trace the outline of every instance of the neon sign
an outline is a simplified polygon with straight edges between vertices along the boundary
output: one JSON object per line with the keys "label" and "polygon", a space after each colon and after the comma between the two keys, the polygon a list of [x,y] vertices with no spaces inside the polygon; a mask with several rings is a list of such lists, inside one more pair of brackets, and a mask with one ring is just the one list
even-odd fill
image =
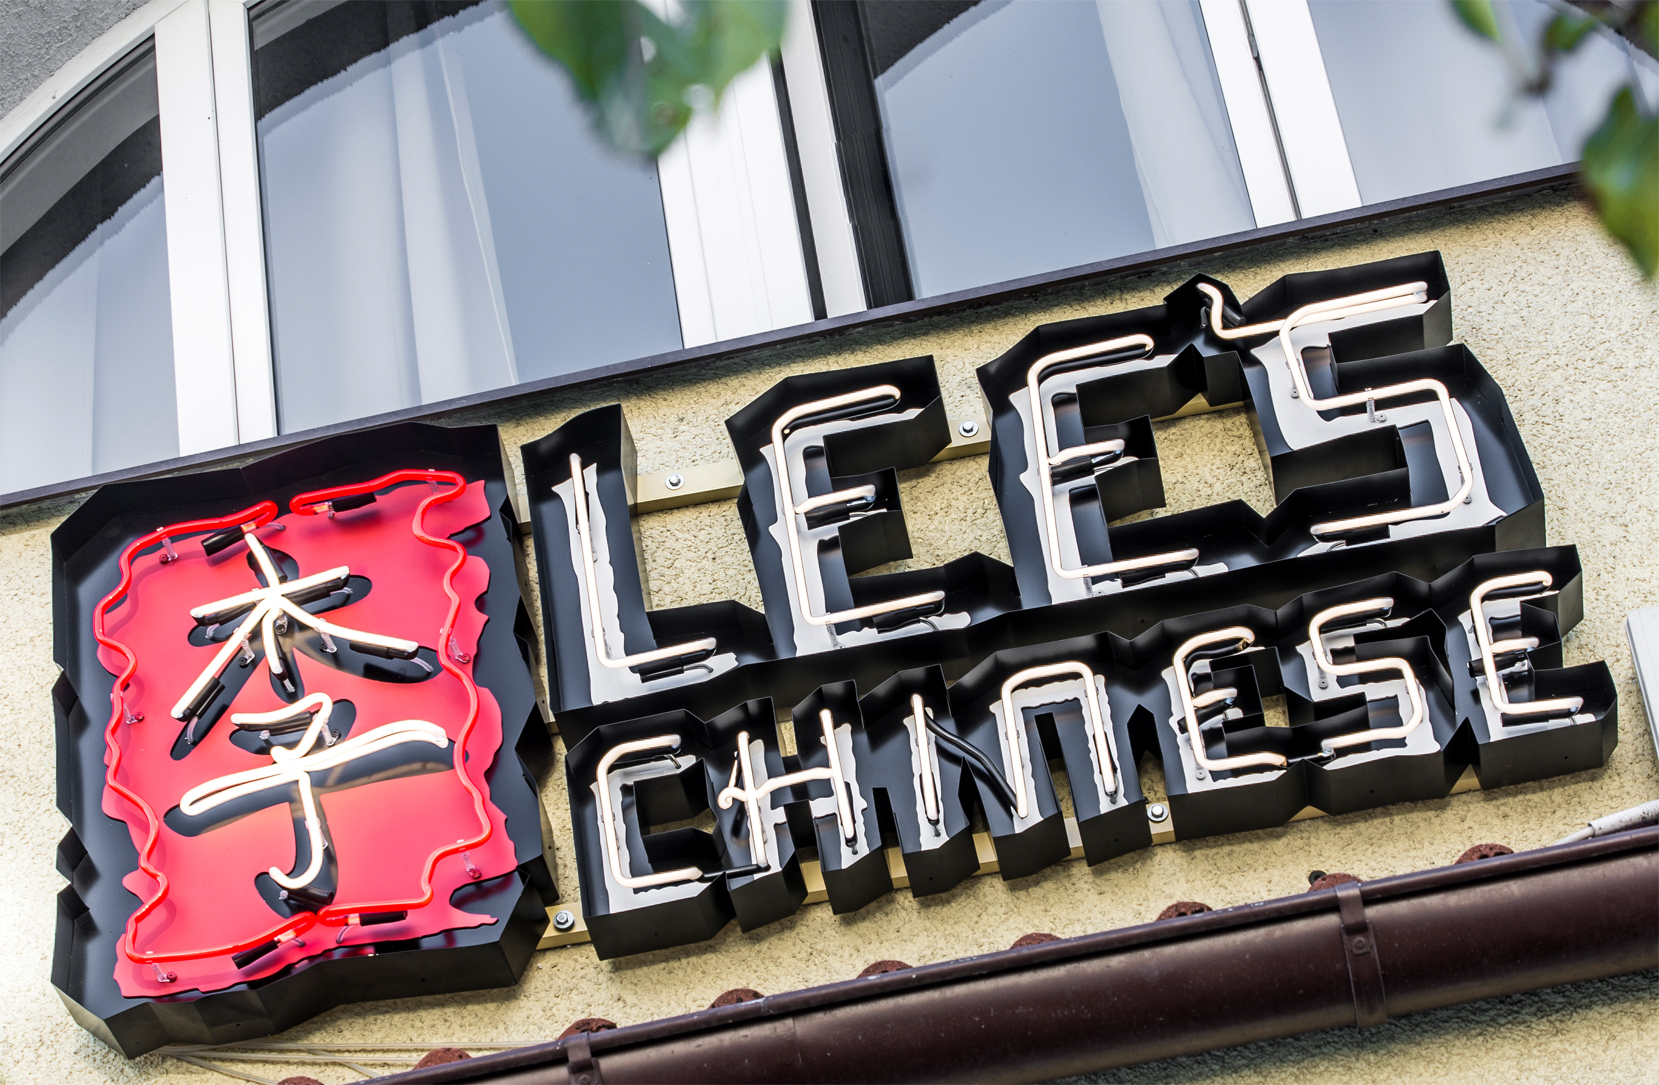
{"label": "neon sign", "polygon": [[[816,859],[832,909],[853,912],[895,888],[887,848],[897,843],[912,894],[945,893],[980,869],[975,830],[986,833],[1003,878],[1027,877],[1078,852],[1095,864],[1151,845],[1146,772],[1155,763],[1177,839],[1279,826],[1310,809],[1336,814],[1447,795],[1469,771],[1487,788],[1597,767],[1617,743],[1616,696],[1605,664],[1562,667],[1561,640],[1582,616],[1582,574],[1573,548],[1544,546],[1543,495],[1501,391],[1466,347],[1451,344],[1451,294],[1437,253],[1284,278],[1242,304],[1224,284],[1199,275],[1154,307],[1040,326],[977,372],[992,427],[988,467],[1011,562],[969,553],[937,568],[871,572],[911,555],[898,472],[927,464],[950,440],[938,376],[927,356],[786,378],[726,421],[745,483],[737,501],[765,612],[727,600],[653,611],[634,530],[635,453],[620,405],[584,412],[521,451],[542,609],[549,700],[562,738],[583,916],[601,958],[671,947],[787,918],[807,899],[803,863]],[[517,537],[495,431],[408,425],[321,442],[241,469],[104,488],[54,534],[61,804],[74,827],[59,852],[66,877],[54,981],[80,1022],[131,1055],[173,1040],[212,1042],[285,1027],[340,1001],[505,985],[517,980],[557,898],[534,781],[551,747],[531,691],[536,629],[519,600]],[[1265,516],[1239,500],[1166,515],[1156,419],[1235,404],[1247,408],[1277,503]]]}
{"label": "neon sign", "polygon": [[[858,575],[910,555],[896,472],[928,463],[950,440],[937,377],[930,357],[787,378],[727,421],[745,481],[738,502],[766,609],[763,616],[732,602],[650,611],[631,531],[633,450],[620,406],[589,411],[523,449],[559,727],[563,736],[585,921],[603,958],[700,940],[734,918],[745,931],[790,914],[805,897],[800,855],[816,852],[832,908],[853,911],[893,888],[880,841],[897,836],[913,895],[946,891],[978,869],[970,825],[985,825],[1005,879],[1032,874],[1080,849],[1092,864],[1151,844],[1139,765],[1160,761],[1173,829],[1179,839],[1280,825],[1311,807],[1329,814],[1446,795],[1470,768],[1487,788],[1601,765],[1617,740],[1615,695],[1605,664],[1561,669],[1560,641],[1581,614],[1581,577],[1572,548],[1543,548],[1543,495],[1501,392],[1466,347],[1451,344],[1451,294],[1438,253],[1286,277],[1242,304],[1224,284],[1199,275],[1152,308],[1041,326],[977,372],[992,424],[989,466],[1012,566],[972,553],[938,568]],[[1265,517],[1239,500],[1147,519],[1165,501],[1153,419],[1236,404],[1247,407],[1278,503]],[[1068,826],[1053,765],[1063,765],[1075,816]],[[709,810],[711,828],[652,831]]]}
{"label": "neon sign", "polygon": [[[72,764],[65,780],[74,828],[63,848],[121,891],[89,883],[67,936],[80,948],[54,977],[83,1020],[129,1055],[166,1041],[246,1034],[248,995],[276,1028],[335,1003],[329,975],[350,976],[352,998],[406,994],[409,974],[427,971],[445,989],[498,985],[516,978],[556,896],[544,852],[536,797],[519,759],[546,742],[538,721],[524,741],[534,695],[514,631],[519,605],[495,432],[413,426],[313,445],[240,471],[106,488],[54,536],[60,571],[60,735]],[[70,600],[93,598],[89,627],[65,616]],[[406,958],[448,950],[449,963],[413,966]],[[102,794],[94,809],[85,792],[94,771]],[[139,516],[165,526],[132,532]],[[99,734],[97,758],[80,730]]]}

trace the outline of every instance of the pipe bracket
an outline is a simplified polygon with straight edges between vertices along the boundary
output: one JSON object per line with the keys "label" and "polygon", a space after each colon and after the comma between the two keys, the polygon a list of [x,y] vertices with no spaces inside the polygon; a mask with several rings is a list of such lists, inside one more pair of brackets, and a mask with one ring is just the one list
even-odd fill
{"label": "pipe bracket", "polygon": [[1381,966],[1373,932],[1365,910],[1358,882],[1346,882],[1335,887],[1342,930],[1342,938],[1353,994],[1357,1027],[1368,1028],[1380,1025],[1389,1019]]}
{"label": "pipe bracket", "polygon": [[591,1051],[587,1033],[577,1033],[565,1042],[568,1078],[572,1085],[601,1085],[601,1076],[599,1066]]}

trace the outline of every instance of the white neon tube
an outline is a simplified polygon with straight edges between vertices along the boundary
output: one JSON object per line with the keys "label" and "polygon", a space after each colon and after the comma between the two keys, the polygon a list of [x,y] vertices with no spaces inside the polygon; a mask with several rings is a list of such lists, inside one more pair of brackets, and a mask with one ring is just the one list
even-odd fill
{"label": "white neon tube", "polygon": [[1528,702],[1513,702],[1509,700],[1507,688],[1496,666],[1496,656],[1537,646],[1530,638],[1494,642],[1484,610],[1485,598],[1493,592],[1522,588],[1535,589],[1534,594],[1517,597],[1521,599],[1539,598],[1552,594],[1553,579],[1548,572],[1541,570],[1496,578],[1482,583],[1475,588],[1470,597],[1471,615],[1489,695],[1500,716],[1543,716],[1561,714],[1577,714],[1584,704],[1581,697],[1559,698]]}
{"label": "white neon tube", "polygon": [[[846,794],[847,782],[842,772],[841,762],[835,738],[833,717],[828,708],[820,711],[820,724],[830,763],[828,767],[805,769],[771,778],[756,788],[747,730],[739,732],[732,782],[717,795],[717,804],[721,810],[730,809],[734,801],[744,801],[750,826],[750,845],[751,863],[771,868],[766,847],[767,832],[759,800],[775,791],[813,780],[824,780],[831,783],[835,793],[837,817],[844,841],[851,845],[857,841],[857,830]],[[742,787],[735,782],[740,775]]]}
{"label": "white neon tube", "polygon": [[940,818],[938,795],[939,784],[934,775],[927,726],[927,710],[920,695],[912,694],[910,699],[915,728],[913,734],[913,751],[917,759],[924,813],[928,823],[937,823]]}
{"label": "white neon tube", "polygon": [[1193,548],[1074,568],[1067,567],[1060,552],[1054,496],[1053,467],[1077,458],[1122,451],[1125,444],[1119,439],[1063,449],[1051,455],[1046,431],[1045,408],[1040,392],[1042,373],[1054,366],[1099,355],[1138,348],[1143,358],[1154,349],[1154,339],[1144,334],[1135,334],[1051,353],[1041,357],[1028,369],[1027,385],[1031,417],[1033,451],[1046,530],[1047,554],[1050,566],[1058,576],[1069,579],[1084,579],[1165,566],[1189,566],[1198,559],[1200,552]]}
{"label": "white neon tube", "polygon": [[1198,765],[1210,772],[1257,766],[1285,767],[1289,762],[1283,755],[1266,751],[1214,760],[1208,756],[1197,714],[1199,708],[1224,701],[1237,695],[1235,688],[1213,689],[1202,695],[1194,695],[1187,660],[1192,653],[1205,647],[1237,641],[1240,649],[1254,642],[1255,634],[1249,627],[1236,626],[1198,635],[1181,644],[1173,654],[1173,664],[1180,701],[1193,754]]}
{"label": "white neon tube", "polygon": [[[787,430],[798,419],[824,414],[832,414],[889,399],[897,402],[902,394],[896,386],[882,385],[795,406],[772,423],[771,436],[776,462],[776,475],[779,493],[779,513],[784,518],[793,575],[801,616],[811,625],[828,626],[941,602],[946,598],[941,590],[829,613],[814,612],[807,583],[796,517],[817,506],[811,498],[799,505],[794,501],[785,444]],[[827,496],[841,500],[860,491],[851,490]]]}
{"label": "white neon tube", "polygon": [[669,734],[622,743],[609,750],[601,759],[596,769],[598,791],[600,827],[604,840],[604,860],[611,878],[626,888],[640,889],[698,880],[705,874],[699,867],[688,867],[639,876],[632,876],[624,871],[613,806],[611,802],[608,776],[615,762],[623,756],[655,750],[677,750],[681,743],[681,736]]}
{"label": "white neon tube", "polygon": [[1210,300],[1209,313],[1212,333],[1229,340],[1276,332],[1294,383],[1296,396],[1305,407],[1316,411],[1348,407],[1425,392],[1434,394],[1442,409],[1460,476],[1460,486],[1445,502],[1315,524],[1309,530],[1315,537],[1438,517],[1450,513],[1468,497],[1473,487],[1473,471],[1447,388],[1439,381],[1425,378],[1324,399],[1314,398],[1300,354],[1294,350],[1290,335],[1298,326],[1334,321],[1427,301],[1427,283],[1419,281],[1314,303],[1299,308],[1282,321],[1225,329],[1220,292],[1210,284],[1200,283],[1197,288]]}
{"label": "white neon tube", "polygon": [[1402,658],[1390,657],[1344,664],[1335,662],[1323,641],[1323,626],[1340,618],[1380,612],[1386,614],[1392,610],[1395,601],[1390,597],[1379,597],[1326,609],[1314,615],[1309,625],[1310,646],[1318,666],[1332,676],[1355,676],[1390,670],[1398,670],[1404,681],[1411,708],[1410,716],[1400,727],[1369,729],[1324,740],[1321,744],[1322,752],[1329,757],[1338,749],[1378,741],[1404,739],[1417,729],[1425,717],[1425,701],[1423,691],[1409,663]]}
{"label": "white neon tube", "polygon": [[332,636],[360,644],[373,645],[412,658],[419,650],[419,642],[356,630],[332,623],[295,605],[289,596],[304,594],[330,582],[344,582],[350,573],[347,566],[284,583],[260,540],[247,530],[243,536],[266,581],[266,586],[192,609],[191,615],[199,621],[229,615],[247,605],[253,608],[203,671],[193,681],[171,711],[173,718],[183,721],[202,692],[223,673],[242,645],[249,642],[257,628],[261,637],[266,660],[273,675],[282,675],[285,671],[277,645],[276,620],[282,615],[327,637]]}
{"label": "white neon tube", "polygon": [[577,530],[582,546],[583,573],[588,599],[590,634],[599,662],[609,669],[622,669],[714,651],[718,643],[715,638],[703,638],[679,645],[616,657],[610,655],[603,622],[603,609],[600,603],[584,469],[580,456],[572,452],[569,457],[573,485]]}
{"label": "white neon tube", "polygon": [[1083,700],[1089,733],[1104,780],[1107,795],[1115,799],[1118,789],[1117,774],[1099,698],[1094,671],[1081,662],[1068,661],[1024,669],[1009,677],[1003,684],[1001,691],[1002,717],[1009,754],[1008,765],[1017,801],[1014,813],[1023,821],[1028,811],[1025,762],[1022,752],[1023,716],[1015,711],[1012,698],[1019,687],[1044,678],[1074,676],[1082,680],[1086,691]]}
{"label": "white neon tube", "polygon": [[236,726],[260,726],[293,718],[297,711],[313,711],[313,720],[294,747],[274,746],[270,749],[271,765],[214,778],[185,792],[179,802],[180,812],[193,817],[233,800],[276,787],[296,784],[300,792],[311,855],[309,866],[294,878],[274,866],[267,869],[273,880],[286,889],[299,889],[311,883],[321,870],[324,857],[324,836],[309,773],[325,770],[406,742],[428,742],[441,749],[449,744],[448,734],[439,726],[423,720],[406,720],[387,724],[313,753],[312,749],[326,730],[334,702],[326,693],[315,693],[296,703],[271,712],[234,714],[230,719]]}

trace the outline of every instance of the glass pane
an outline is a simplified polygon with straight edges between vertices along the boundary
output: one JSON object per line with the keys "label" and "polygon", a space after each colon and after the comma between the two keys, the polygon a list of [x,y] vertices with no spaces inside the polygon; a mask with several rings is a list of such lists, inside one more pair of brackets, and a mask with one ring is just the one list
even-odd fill
{"label": "glass pane", "polygon": [[[1514,79],[1498,49],[1462,26],[1448,3],[1400,3],[1395,0],[1311,0],[1309,5],[1362,199],[1374,203],[1576,161],[1585,138],[1597,127],[1616,88],[1630,79],[1637,63],[1624,45],[1610,35],[1595,34],[1561,62],[1552,88],[1541,100],[1514,94]],[[1533,47],[1555,10],[1543,0],[1502,0],[1495,5],[1506,36]],[[1643,81],[1656,86],[1659,68],[1642,56]]]}
{"label": "glass pane", "polygon": [[[1255,225],[1197,3],[1190,0],[989,0],[976,4],[867,4],[864,9],[890,168],[917,296],[927,296],[1248,229]],[[916,25],[929,10],[951,19],[936,29]]]}
{"label": "glass pane", "polygon": [[286,433],[679,348],[682,344],[656,170],[612,153],[593,138],[563,73],[531,46],[502,5],[352,0],[343,4],[292,3],[256,12],[253,24],[255,94],[280,421]]}
{"label": "glass pane", "polygon": [[147,50],[65,107],[42,135],[5,165],[0,177],[0,492],[8,492],[174,457],[178,448],[158,100],[153,53]]}

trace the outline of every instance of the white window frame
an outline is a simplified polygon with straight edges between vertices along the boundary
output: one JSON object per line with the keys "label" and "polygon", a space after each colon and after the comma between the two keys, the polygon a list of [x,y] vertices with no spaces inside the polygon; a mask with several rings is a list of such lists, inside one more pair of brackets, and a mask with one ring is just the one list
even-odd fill
{"label": "white window frame", "polygon": [[[276,437],[278,425],[254,108],[248,9],[259,0],[151,0],[102,34],[0,121],[0,161],[10,157],[77,95],[136,49],[154,41],[160,110],[180,453],[188,456]],[[659,159],[658,170],[684,346],[693,347],[811,322],[813,314],[800,224],[809,230],[828,317],[848,316],[867,307],[811,0],[787,0],[791,19],[780,54],[807,207],[796,209],[780,109],[768,61],[735,80],[714,116],[701,116]],[[1198,0],[1257,226],[1343,211],[1363,204],[1306,0]],[[677,0],[645,0],[664,13]]]}
{"label": "white window frame", "polygon": [[[17,150],[65,104],[134,50],[154,42],[165,178],[169,278],[180,456],[211,452],[279,435],[252,82],[249,10],[259,0],[151,0],[93,41],[0,121],[0,162]],[[698,119],[658,162],[684,345],[690,347],[809,322],[814,318],[781,123],[769,62],[763,61],[731,85],[716,115]]]}
{"label": "white window frame", "polygon": [[684,346],[692,347],[813,321],[814,316],[777,101],[767,60],[731,82],[715,114],[696,116],[685,132],[658,157],[658,173]]}
{"label": "white window frame", "polygon": [[[1306,0],[1198,0],[1252,210],[1258,228],[1361,206],[1361,200]],[[810,0],[788,0],[791,18],[782,53],[820,275],[829,317],[866,308],[850,215],[839,167],[838,147]]]}
{"label": "white window frame", "polygon": [[1313,217],[1358,207],[1363,204],[1307,0],[1240,0],[1253,36],[1284,157],[1302,217]]}
{"label": "white window frame", "polygon": [[164,190],[180,455],[189,455],[240,444],[238,398],[232,343],[214,70],[211,55],[207,0],[184,0],[155,23],[154,34],[164,177]]}
{"label": "white window frame", "polygon": [[8,159],[32,135],[52,120],[59,108],[93,83],[115,64],[150,40],[156,23],[185,0],[151,0],[104,32],[45,81],[0,120],[0,162]]}
{"label": "white window frame", "polygon": [[827,317],[837,317],[866,310],[868,305],[840,167],[839,150],[811,0],[788,0],[789,18],[781,54]]}
{"label": "white window frame", "polygon": [[241,443],[277,436],[278,428],[266,274],[259,168],[253,97],[249,22],[245,0],[207,0],[218,128],[219,169],[224,221],[227,283],[236,389],[236,409]]}
{"label": "white window frame", "polygon": [[[151,0],[106,31],[49,78],[0,122],[0,161],[11,156],[78,94],[137,49],[154,44],[165,182],[169,279],[179,451],[184,457],[274,435],[274,424],[262,427],[243,409],[249,386],[258,391],[258,365],[242,382],[233,361],[233,338],[223,197],[223,144],[210,43],[207,0]],[[264,338],[266,386],[270,384],[268,333]]]}
{"label": "white window frame", "polygon": [[[659,156],[657,167],[684,346],[692,347],[813,321],[814,316],[782,128],[782,119],[767,58],[729,84],[714,114],[697,114],[684,133]],[[678,0],[642,0],[661,17],[671,18]]]}
{"label": "white window frame", "polygon": [[1297,219],[1298,207],[1287,176],[1285,161],[1242,0],[1198,0],[1234,138],[1234,142],[1258,228]]}

